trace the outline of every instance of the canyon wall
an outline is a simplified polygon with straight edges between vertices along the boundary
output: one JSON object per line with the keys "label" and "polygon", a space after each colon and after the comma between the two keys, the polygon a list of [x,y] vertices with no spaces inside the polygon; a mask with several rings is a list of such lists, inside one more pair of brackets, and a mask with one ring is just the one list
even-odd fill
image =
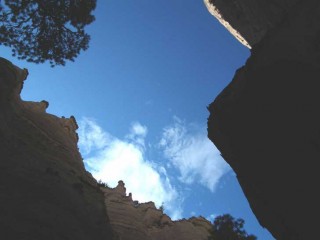
{"label": "canyon wall", "polygon": [[32,240],[36,239],[57,240],[63,239],[70,240],[117,240],[165,240],[169,239],[182,240],[207,240],[212,226],[210,222],[202,217],[185,220],[173,221],[160,210],[156,208],[153,202],[141,203],[132,200],[131,193],[127,196],[123,181],[119,181],[119,185],[115,188],[101,187],[85,168],[77,146],[78,138],[76,131],[78,127],[74,117],[62,118],[46,113],[48,102],[33,102],[21,100],[20,93],[29,72],[25,69],[20,69],[7,60],[0,58],[0,238],[7,240]]}
{"label": "canyon wall", "polygon": [[109,240],[116,239],[110,226],[104,203],[104,197],[93,177],[85,169],[77,145],[76,122],[74,118],[59,118],[50,114],[46,113],[48,102],[29,102],[21,100],[20,94],[24,81],[28,74],[27,69],[20,69],[5,59],[0,58],[0,238],[7,240],[33,240],[38,239],[55,240],[59,239],[82,240]]}
{"label": "canyon wall", "polygon": [[211,12],[219,13],[220,22],[227,22],[226,26],[232,26],[239,40],[245,39],[247,45],[252,47],[251,55],[244,66],[238,69],[232,81],[220,94],[209,107],[210,115],[208,122],[208,135],[221,152],[225,160],[229,163],[236,173],[241,186],[251,206],[261,225],[267,228],[276,239],[312,239],[318,236],[317,229],[317,218],[320,212],[319,201],[319,171],[317,166],[320,159],[320,26],[320,2],[315,0],[301,1],[227,0],[211,0],[206,3]]}

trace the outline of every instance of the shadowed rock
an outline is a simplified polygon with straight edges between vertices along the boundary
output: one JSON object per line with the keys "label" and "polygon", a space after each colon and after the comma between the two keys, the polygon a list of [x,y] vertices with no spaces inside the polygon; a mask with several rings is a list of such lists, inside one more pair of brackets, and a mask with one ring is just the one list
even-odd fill
{"label": "shadowed rock", "polygon": [[[262,226],[267,227],[276,239],[313,239],[318,234],[316,217],[320,214],[319,203],[319,177],[318,162],[320,158],[320,27],[320,2],[313,0],[308,1],[300,1],[286,12],[285,18],[279,24],[272,27],[252,49],[252,54],[245,66],[237,71],[232,81],[215,100],[209,107],[210,115],[208,122],[208,135],[221,152],[223,157],[233,168],[254,212]],[[272,16],[268,11],[274,1],[269,1],[266,8],[261,8],[258,12],[265,12],[267,17]],[[248,1],[231,1],[242,6]],[[244,23],[240,21],[233,23],[235,27]],[[247,28],[254,27],[249,21]],[[258,5],[266,1],[256,1]],[[246,12],[250,10],[249,4],[247,8]]]}
{"label": "shadowed rock", "polygon": [[276,27],[285,19],[287,14],[300,0],[204,0],[205,4],[212,15],[216,17],[219,22],[226,27],[228,31],[238,39],[241,43],[250,48],[258,43],[267,35],[269,31]]}

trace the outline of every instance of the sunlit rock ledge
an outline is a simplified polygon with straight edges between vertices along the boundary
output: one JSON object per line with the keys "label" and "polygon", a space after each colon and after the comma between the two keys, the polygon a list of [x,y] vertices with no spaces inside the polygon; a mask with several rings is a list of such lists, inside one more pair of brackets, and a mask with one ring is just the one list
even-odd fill
{"label": "sunlit rock ledge", "polygon": [[166,240],[170,239],[181,240],[207,240],[209,236],[209,232],[212,228],[211,222],[202,217],[195,217],[188,219],[184,219],[177,221],[173,221],[160,209],[156,208],[154,202],[140,203],[132,199],[132,194],[127,195],[125,185],[123,181],[119,181],[118,185],[114,188],[105,187],[101,187],[101,189],[104,194],[106,207],[107,207],[110,220],[112,227],[120,237],[121,239],[130,240],[147,240],[151,239],[160,240]]}
{"label": "sunlit rock ledge", "polygon": [[250,49],[254,45],[258,44],[271,30],[281,24],[286,17],[287,13],[301,0],[203,0],[209,12],[241,43]]}

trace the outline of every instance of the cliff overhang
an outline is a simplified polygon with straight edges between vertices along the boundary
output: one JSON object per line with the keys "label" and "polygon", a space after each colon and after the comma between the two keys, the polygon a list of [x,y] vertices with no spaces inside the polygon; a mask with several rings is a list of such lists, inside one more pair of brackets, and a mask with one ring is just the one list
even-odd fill
{"label": "cliff overhang", "polygon": [[[317,221],[310,220],[320,213],[319,200],[319,176],[317,163],[320,158],[320,96],[319,92],[320,88],[320,2],[315,0],[303,1],[268,1],[260,0],[248,1],[232,0],[217,1],[209,0],[208,4],[217,9],[230,25],[252,46],[251,55],[244,66],[238,69],[232,81],[209,106],[210,116],[208,120],[208,136],[218,148],[224,158],[234,170],[253,211],[262,226],[266,227],[276,239],[311,239],[317,236]],[[277,12],[282,14],[273,14]]]}

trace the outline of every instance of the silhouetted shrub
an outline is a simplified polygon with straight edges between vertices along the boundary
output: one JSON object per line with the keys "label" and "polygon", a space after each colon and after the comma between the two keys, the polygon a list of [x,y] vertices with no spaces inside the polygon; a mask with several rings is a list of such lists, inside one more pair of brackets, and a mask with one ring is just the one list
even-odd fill
{"label": "silhouetted shrub", "polygon": [[101,180],[100,179],[97,183],[99,187],[105,187],[105,188],[109,187],[107,183],[106,183]]}
{"label": "silhouetted shrub", "polygon": [[240,219],[234,219],[231,215],[227,214],[216,217],[213,223],[213,227],[211,233],[211,235],[208,240],[255,240],[258,238],[257,237],[253,235],[249,235],[243,228],[245,223],[243,219],[239,218]]}
{"label": "silhouetted shrub", "polygon": [[163,214],[164,210],[164,204],[163,202],[159,208],[159,209]]}

